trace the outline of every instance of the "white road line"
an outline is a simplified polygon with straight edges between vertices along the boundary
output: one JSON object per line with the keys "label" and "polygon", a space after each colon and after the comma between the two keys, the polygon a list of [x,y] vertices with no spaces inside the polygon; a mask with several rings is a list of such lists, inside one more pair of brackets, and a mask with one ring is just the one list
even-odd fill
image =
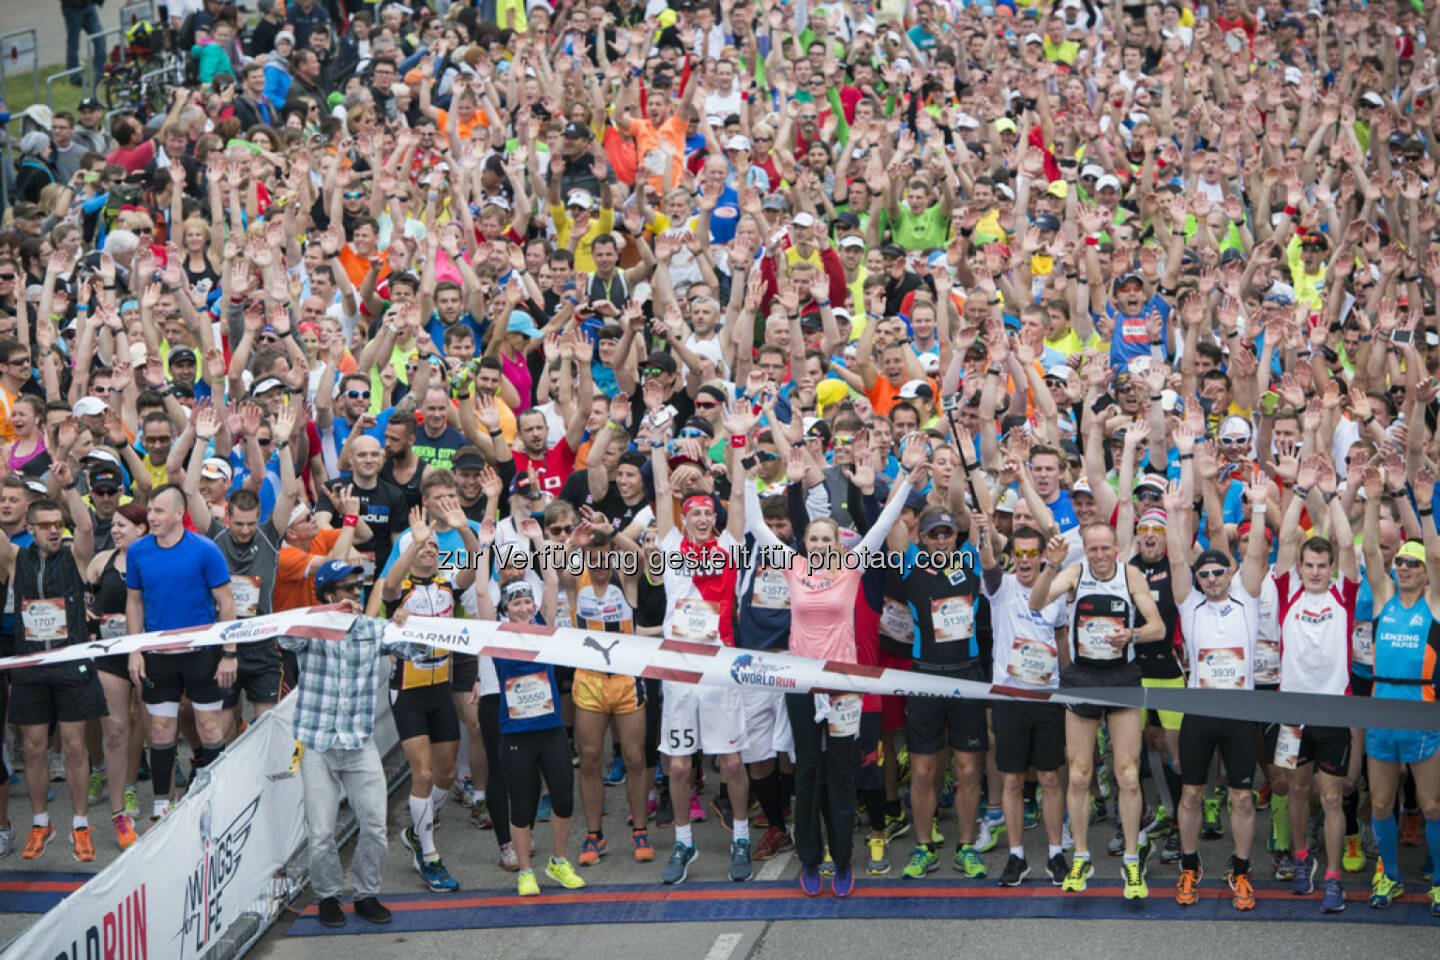
{"label": "white road line", "polygon": [[718,936],[710,949],[705,956],[704,960],[728,960],[740,943],[743,935],[739,933],[725,933]]}
{"label": "white road line", "polygon": [[787,867],[792,857],[791,851],[786,851],[763,865],[756,875],[757,879],[764,881],[774,881],[779,879]]}

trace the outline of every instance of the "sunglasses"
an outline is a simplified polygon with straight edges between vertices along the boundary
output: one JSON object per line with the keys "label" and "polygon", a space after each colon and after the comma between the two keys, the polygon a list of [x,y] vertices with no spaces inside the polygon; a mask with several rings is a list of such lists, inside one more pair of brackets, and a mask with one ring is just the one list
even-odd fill
{"label": "sunglasses", "polygon": [[260,446],[265,447],[269,446],[273,443],[273,439],[267,438],[257,438],[257,442]]}
{"label": "sunglasses", "polygon": [[346,397],[350,399],[369,399],[371,395],[370,391],[348,390],[345,394]]}
{"label": "sunglasses", "polygon": [[1158,535],[1165,535],[1167,527],[1151,524],[1139,524],[1136,529],[1137,533],[1143,535],[1149,534]]}
{"label": "sunglasses", "polygon": [[722,405],[718,402],[696,402],[694,405],[697,410],[707,410],[719,408]]}
{"label": "sunglasses", "polygon": [[49,521],[36,521],[31,525],[42,530],[59,530],[63,528],[63,522],[56,520]]}
{"label": "sunglasses", "polygon": [[7,274],[0,274],[0,281],[13,281],[17,278],[17,274],[13,273],[9,273]]}
{"label": "sunglasses", "polygon": [[708,438],[703,432],[697,429],[692,428],[681,431],[680,438],[684,439]]}
{"label": "sunglasses", "polygon": [[1218,443],[1222,446],[1248,446],[1250,442],[1247,438],[1221,438]]}
{"label": "sunglasses", "polygon": [[1012,551],[1013,558],[1022,559],[1027,559],[1040,557],[1043,551],[1038,548],[1017,548]]}
{"label": "sunglasses", "polygon": [[345,199],[354,200],[363,198],[365,194],[361,191],[348,191],[343,194]]}
{"label": "sunglasses", "polygon": [[333,590],[339,593],[359,595],[363,593],[364,586],[360,581],[344,583],[335,586]]}
{"label": "sunglasses", "polygon": [[1229,572],[1228,568],[1208,568],[1196,572],[1196,577],[1203,580],[1214,579],[1219,579],[1225,576]]}
{"label": "sunglasses", "polygon": [[1163,500],[1163,494],[1151,488],[1147,487],[1137,492],[1136,497],[1143,500],[1153,500],[1158,501]]}
{"label": "sunglasses", "polygon": [[556,536],[571,534],[575,529],[572,523],[567,525],[552,525],[547,528],[550,533]]}
{"label": "sunglasses", "polygon": [[118,496],[120,492],[118,488],[108,487],[103,488],[91,487],[91,495],[105,497]]}
{"label": "sunglasses", "polygon": [[1419,568],[1425,566],[1425,562],[1414,558],[1397,558],[1395,561],[1396,566],[1411,569]]}

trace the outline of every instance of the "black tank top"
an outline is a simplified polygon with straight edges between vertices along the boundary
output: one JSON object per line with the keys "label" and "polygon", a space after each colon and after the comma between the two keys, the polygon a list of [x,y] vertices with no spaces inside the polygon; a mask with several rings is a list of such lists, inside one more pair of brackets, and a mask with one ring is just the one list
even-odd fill
{"label": "black tank top", "polygon": [[91,591],[90,629],[93,635],[103,640],[125,635],[128,631],[125,625],[125,612],[127,600],[127,592],[124,576],[118,569],[116,561],[121,552],[117,549],[112,552]]}
{"label": "black tank top", "polygon": [[[1165,637],[1157,641],[1132,643],[1135,661],[1139,664],[1144,678],[1155,680],[1171,680],[1182,677],[1183,673],[1175,653],[1175,640],[1178,623],[1178,609],[1175,603],[1168,558],[1163,555],[1157,563],[1147,563],[1138,554],[1129,563],[1144,574],[1165,627]],[[1144,618],[1136,611],[1137,626],[1144,625]]]}
{"label": "black tank top", "polygon": [[663,624],[666,607],[666,597],[663,583],[652,584],[643,567],[637,579],[636,603],[634,613],[634,622],[637,627],[655,627]]}

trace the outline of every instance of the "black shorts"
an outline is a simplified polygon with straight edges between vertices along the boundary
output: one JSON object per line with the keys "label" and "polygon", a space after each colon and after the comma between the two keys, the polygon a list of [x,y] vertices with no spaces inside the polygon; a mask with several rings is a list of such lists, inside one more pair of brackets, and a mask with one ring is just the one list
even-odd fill
{"label": "black shorts", "polygon": [[238,645],[237,670],[235,685],[223,703],[227,709],[238,705],[242,691],[251,703],[276,704],[281,696],[282,670],[278,647],[270,640]]}
{"label": "black shorts", "polygon": [[468,696],[478,679],[479,664],[477,655],[460,653],[456,652],[451,654],[451,682],[453,691],[458,694],[462,693]]}
{"label": "black shorts", "polygon": [[860,759],[857,769],[856,789],[861,792],[884,788],[884,766],[887,761],[880,743],[883,725],[881,712],[877,711],[862,713],[857,741]]}
{"label": "black shorts", "polygon": [[[989,741],[985,701],[953,698],[906,696],[906,740],[910,754],[929,755],[941,753],[947,745],[952,749],[963,752],[982,753],[988,751]],[[983,665],[975,662],[942,673],[947,678],[980,681],[986,680]],[[940,673],[920,668],[915,672],[924,673]]]}
{"label": "black shorts", "polygon": [[[1103,670],[1096,670],[1073,663],[1060,671],[1059,687],[1062,691],[1081,689],[1088,687],[1141,687],[1142,672],[1139,664],[1132,661],[1120,667]],[[1066,709],[1078,717],[1090,720],[1098,720],[1110,713],[1136,708],[1102,704],[1088,703],[1082,704],[1066,705]]]}
{"label": "black shorts", "polygon": [[1064,710],[1060,704],[1023,701],[997,701],[992,705],[996,768],[1002,773],[1023,774],[1031,768],[1042,771],[1054,771],[1065,763],[1065,731]]}
{"label": "black shorts", "polygon": [[452,695],[452,688],[448,682],[429,686],[391,692],[392,711],[400,741],[422,736],[428,737],[431,743],[438,743],[458,741],[460,737],[459,722]]}
{"label": "black shorts", "polygon": [[143,655],[146,675],[142,688],[142,702],[149,704],[179,703],[183,696],[188,696],[192,704],[219,704],[226,700],[230,692],[229,688],[221,687],[214,679],[219,665],[221,648],[214,646],[179,654],[165,654],[147,653]]}
{"label": "black shorts", "polygon": [[1258,750],[1253,724],[1249,721],[1185,714],[1179,733],[1179,754],[1183,784],[1190,786],[1207,786],[1211,761],[1217,748],[1223,762],[1229,789],[1248,789],[1252,788]]}
{"label": "black shorts", "polygon": [[[1318,770],[1329,775],[1343,777],[1348,771],[1352,743],[1350,729],[1342,727],[1304,726],[1302,733],[1297,766],[1313,763]],[[1276,745],[1281,724],[1272,722],[1265,727],[1265,761],[1273,764]]]}
{"label": "black shorts", "polygon": [[1350,683],[1352,691],[1355,696],[1369,697],[1373,695],[1374,680],[1373,676],[1362,676],[1352,671],[1350,674]]}
{"label": "black shorts", "polygon": [[557,686],[562,697],[570,695],[573,685],[575,672],[575,668],[571,667],[557,666],[553,667]]}
{"label": "black shorts", "polygon": [[129,681],[130,677],[128,665],[129,654],[119,654],[94,658],[93,662],[98,671],[105,673],[122,677]]}
{"label": "black shorts", "polygon": [[279,649],[281,669],[281,693],[282,697],[298,687],[299,679],[297,654],[291,650],[283,648]]}
{"label": "black shorts", "polygon": [[81,722],[109,714],[96,670],[88,660],[19,669],[12,673],[8,721],[23,726],[48,726],[54,722]]}

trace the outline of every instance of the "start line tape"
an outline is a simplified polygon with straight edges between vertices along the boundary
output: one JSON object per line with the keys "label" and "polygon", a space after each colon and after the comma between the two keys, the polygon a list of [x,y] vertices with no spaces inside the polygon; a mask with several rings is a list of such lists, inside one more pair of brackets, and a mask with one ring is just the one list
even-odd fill
{"label": "start line tape", "polygon": [[[784,693],[853,693],[1134,707],[1240,720],[1335,727],[1440,730],[1440,702],[1276,692],[1127,687],[1099,687],[1054,691],[1027,690],[894,669],[827,661],[704,643],[566,628],[412,615],[403,626],[388,625],[386,641],[405,642],[462,653],[544,663],[684,683],[761,689]],[[267,640],[284,635],[339,641],[356,616],[335,606],[317,606],[194,628],[145,633],[0,659],[0,671],[132,652],[177,653],[196,647]]]}

